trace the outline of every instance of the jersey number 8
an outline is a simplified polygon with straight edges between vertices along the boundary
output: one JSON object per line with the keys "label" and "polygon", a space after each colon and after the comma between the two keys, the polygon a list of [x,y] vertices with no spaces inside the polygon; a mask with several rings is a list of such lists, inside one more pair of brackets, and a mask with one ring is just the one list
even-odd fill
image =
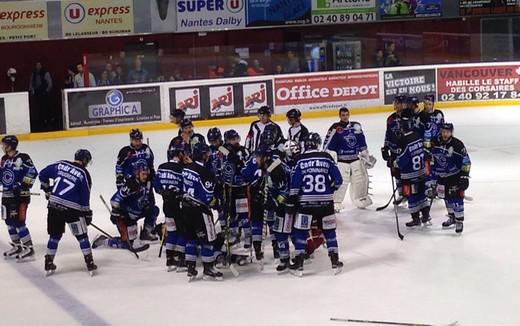
{"label": "jersey number 8", "polygon": [[422,167],[423,160],[422,159],[423,155],[421,154],[422,155],[417,155],[412,158],[413,170],[416,171],[420,170]]}
{"label": "jersey number 8", "polygon": [[325,185],[326,180],[325,176],[321,174],[317,175],[312,175],[308,174],[303,177],[304,186],[303,191],[305,193],[311,193],[313,192],[322,193],[326,191],[326,183]]}

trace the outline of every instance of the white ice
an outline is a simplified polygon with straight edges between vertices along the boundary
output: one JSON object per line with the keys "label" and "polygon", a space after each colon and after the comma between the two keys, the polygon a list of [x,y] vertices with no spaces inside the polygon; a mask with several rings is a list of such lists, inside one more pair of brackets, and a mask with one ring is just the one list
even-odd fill
{"label": "white ice", "polygon": [[[465,142],[472,160],[471,182],[467,194],[475,199],[466,203],[466,219],[464,233],[458,237],[453,230],[442,230],[440,225],[446,214],[442,202],[435,202],[432,209],[433,227],[408,232],[403,224],[410,218],[404,207],[399,209],[400,228],[405,234],[404,242],[397,239],[394,213],[391,206],[382,212],[375,212],[375,207],[383,205],[391,194],[390,175],[378,151],[383,141],[386,114],[358,115],[351,118],[362,123],[372,152],[380,162],[371,170],[374,205],[366,210],[353,209],[347,198],[348,209],[339,215],[338,236],[341,258],[345,264],[342,274],[333,277],[325,248],[320,249],[311,265],[306,265],[303,279],[275,274],[270,245],[266,245],[267,265],[262,273],[256,264],[238,268],[241,274],[237,279],[226,270],[224,282],[195,281],[189,285],[185,274],[166,273],[164,260],[157,257],[159,246],[154,245],[138,260],[126,250],[94,249],[94,258],[99,267],[98,275],[91,279],[86,272],[79,246],[68,230],[61,241],[55,262],[58,267],[57,273],[46,279],[43,272],[43,259],[46,249],[46,203],[43,197],[34,197],[28,212],[28,222],[37,254],[36,261],[19,264],[13,261],[0,260],[0,325],[106,325],[148,325],[152,324],[185,325],[270,325],[339,325],[343,323],[330,321],[330,317],[396,321],[442,325],[456,321],[461,325],[520,325],[520,223],[518,219],[520,172],[520,109],[516,107],[484,107],[445,110],[446,119],[455,124],[455,135]],[[99,198],[100,193],[108,199],[114,191],[114,168],[116,152],[129,141],[126,134],[55,140],[23,142],[19,149],[30,153],[38,169],[58,159],[69,159],[77,148],[87,148],[93,153],[94,163],[90,168],[94,184],[91,200],[95,223],[112,234],[117,232]],[[156,165],[166,160],[166,145],[177,130],[145,133],[157,157]],[[304,121],[310,130],[324,133],[334,118]],[[8,249],[8,233],[2,224],[0,236],[0,250]],[[248,125],[231,126],[244,136]],[[89,229],[91,239],[98,233],[93,229]],[[199,132],[206,134],[207,128],[200,128]]]}

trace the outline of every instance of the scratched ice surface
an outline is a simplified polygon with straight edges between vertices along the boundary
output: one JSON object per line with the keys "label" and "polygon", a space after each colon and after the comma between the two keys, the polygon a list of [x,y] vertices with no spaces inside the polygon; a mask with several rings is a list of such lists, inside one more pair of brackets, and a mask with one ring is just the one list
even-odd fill
{"label": "scratched ice surface", "polygon": [[[28,224],[36,246],[37,261],[21,264],[0,259],[0,324],[7,325],[105,325],[147,325],[160,323],[171,325],[341,325],[328,320],[332,317],[444,324],[458,320],[460,325],[520,325],[520,258],[518,189],[520,184],[520,111],[518,107],[446,109],[446,119],[454,123],[456,136],[465,142],[473,163],[468,193],[475,201],[466,202],[466,222],[463,236],[456,236],[453,230],[445,231],[439,226],[446,217],[442,202],[434,202],[432,210],[433,226],[426,230],[407,231],[403,225],[409,217],[404,208],[398,210],[405,241],[397,240],[392,207],[377,213],[374,209],[388,201],[391,189],[390,177],[379,151],[383,139],[386,114],[361,115],[351,117],[363,124],[370,150],[380,161],[371,171],[374,206],[366,210],[353,209],[347,198],[348,208],[338,216],[338,237],[341,259],[346,263],[342,274],[332,277],[328,258],[324,249],[318,251],[312,264],[306,266],[303,279],[275,274],[270,245],[266,246],[266,266],[262,273],[256,264],[238,268],[241,274],[237,279],[226,270],[224,282],[196,281],[188,284],[184,274],[166,273],[164,260],[157,257],[159,246],[154,245],[138,259],[125,250],[94,249],[94,258],[99,267],[99,274],[91,279],[87,274],[78,244],[68,231],[61,241],[55,262],[58,267],[56,274],[47,279],[43,275],[43,259],[47,241],[45,200],[35,196],[28,212]],[[70,158],[77,148],[88,148],[93,153],[94,163],[90,168],[93,178],[92,205],[95,223],[112,234],[116,233],[98,196],[109,197],[114,191],[114,163],[118,149],[128,142],[125,134],[21,143],[20,150],[29,152],[39,169],[55,160]],[[167,144],[176,131],[146,132],[159,163],[165,160]],[[309,129],[323,134],[335,118],[304,121]],[[0,235],[0,250],[8,249],[7,229],[2,225]],[[248,125],[231,126],[244,136]],[[89,229],[91,238],[98,233],[93,229]],[[206,135],[207,128],[198,131]]]}

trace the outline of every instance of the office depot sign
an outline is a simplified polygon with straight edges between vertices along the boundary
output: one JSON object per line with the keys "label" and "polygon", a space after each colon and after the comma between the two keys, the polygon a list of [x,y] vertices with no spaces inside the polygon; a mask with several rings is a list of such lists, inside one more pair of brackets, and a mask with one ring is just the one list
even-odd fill
{"label": "office depot sign", "polygon": [[292,108],[298,108],[303,111],[328,110],[334,110],[338,108],[338,105],[346,105],[347,101],[379,99],[379,72],[349,72],[313,75],[312,74],[294,77],[283,77],[275,78],[275,101],[277,109],[284,112]]}

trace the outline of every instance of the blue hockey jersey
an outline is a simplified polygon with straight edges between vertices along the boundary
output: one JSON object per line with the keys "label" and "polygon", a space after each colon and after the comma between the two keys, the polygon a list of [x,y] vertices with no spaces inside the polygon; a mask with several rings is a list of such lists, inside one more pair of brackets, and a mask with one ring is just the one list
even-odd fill
{"label": "blue hockey jersey", "polygon": [[123,186],[111,197],[111,204],[113,209],[122,213],[126,213],[131,219],[136,220],[142,217],[145,211],[152,208],[155,203],[153,192],[152,182],[148,180],[145,184],[140,182],[134,177],[127,180]]}
{"label": "blue hockey jersey", "polygon": [[401,128],[400,117],[395,111],[387,119],[386,125],[386,129],[384,143],[384,147],[388,148],[391,152],[395,154],[397,147],[397,143],[401,133],[400,128]]}
{"label": "blue hockey jersey", "polygon": [[42,170],[39,176],[41,187],[44,191],[48,191],[52,183],[52,188],[49,200],[49,206],[61,206],[79,211],[90,211],[90,195],[92,183],[90,174],[85,168],[76,163],[67,161],[59,161],[48,166]]}
{"label": "blue hockey jersey", "polygon": [[458,175],[469,175],[471,167],[471,161],[463,142],[452,136],[448,141],[444,142],[438,138],[433,142],[431,152],[433,157],[432,172],[434,176],[443,177],[443,178]]}
{"label": "blue hockey jersey", "polygon": [[324,144],[324,149],[336,152],[337,154],[338,161],[343,162],[351,162],[357,160],[359,153],[367,149],[366,140],[360,124],[356,122],[348,122],[350,123],[339,122],[329,129],[329,132],[327,136],[328,142]]}
{"label": "blue hockey jersey", "polygon": [[[5,154],[2,158],[1,163],[2,185],[3,189],[2,198],[13,198],[14,196],[13,190],[19,187],[27,189],[31,189],[38,174],[38,172],[28,154],[16,152],[16,153],[12,158]],[[30,194],[27,193],[24,195],[29,198]]]}
{"label": "blue hockey jersey", "polygon": [[444,116],[441,110],[435,110],[430,113],[423,111],[421,112],[420,121],[421,129],[423,137],[424,144],[426,148],[431,148],[431,142],[439,136],[441,127],[444,122]]}
{"label": "blue hockey jersey", "polygon": [[182,163],[175,161],[163,163],[159,166],[154,179],[154,188],[157,193],[162,194],[164,189],[176,194],[181,195],[183,190],[183,179],[182,175],[183,165]]}
{"label": "blue hockey jersey", "polygon": [[266,187],[267,185],[267,199],[274,201],[276,205],[284,204],[288,198],[290,193],[290,186],[291,170],[289,166],[284,163],[280,161],[274,161],[279,162],[277,166],[268,168],[273,170],[267,173]]}
{"label": "blue hockey jersey", "polygon": [[214,197],[215,179],[213,173],[204,167],[202,163],[198,162],[194,162],[184,167],[183,172],[182,171],[183,183],[184,200],[205,207],[209,207],[210,204]]}
{"label": "blue hockey jersey", "polygon": [[400,138],[398,142],[398,147],[397,156],[394,163],[395,167],[399,168],[401,180],[415,180],[425,176],[425,152],[422,139],[415,131],[409,131]]}
{"label": "blue hockey jersey", "polygon": [[223,175],[224,183],[233,187],[242,187],[247,185],[242,175],[242,169],[245,165],[247,159],[249,155],[247,151],[244,146],[232,146],[227,144],[223,146],[230,152],[223,157]]}
{"label": "blue hockey jersey", "polygon": [[321,204],[333,201],[333,194],[341,185],[343,181],[340,171],[330,155],[325,152],[320,152],[313,150],[305,153],[300,156],[291,174],[290,189],[290,197],[297,196],[300,205],[311,205],[315,203]]}
{"label": "blue hockey jersey", "polygon": [[118,155],[115,170],[116,175],[123,175],[125,179],[133,178],[133,165],[138,162],[145,162],[151,172],[153,177],[154,171],[154,155],[151,149],[145,143],[138,150],[130,146],[126,146],[121,149]]}

